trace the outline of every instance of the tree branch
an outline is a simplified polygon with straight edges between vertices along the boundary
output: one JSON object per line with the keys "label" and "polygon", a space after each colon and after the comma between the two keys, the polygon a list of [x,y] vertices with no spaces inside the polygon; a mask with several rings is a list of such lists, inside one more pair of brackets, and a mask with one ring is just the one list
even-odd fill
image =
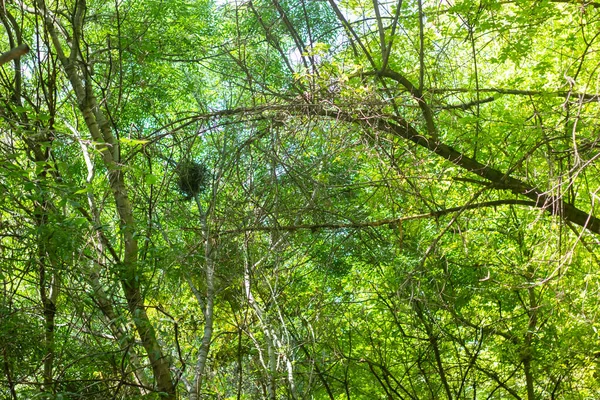
{"label": "tree branch", "polygon": [[421,109],[426,125],[429,136],[436,140],[438,138],[432,111],[430,107],[427,103],[424,98],[423,92],[411,82],[403,75],[397,72],[388,69],[384,71],[365,72],[361,75],[369,76],[374,75],[376,76],[389,78],[399,83],[410,92],[411,96],[416,100],[418,105]]}
{"label": "tree branch", "polygon": [[532,201],[513,199],[500,200],[490,201],[449,208],[424,214],[420,214],[396,218],[356,223],[334,223],[312,224],[304,224],[281,226],[270,226],[250,227],[221,231],[215,235],[221,236],[246,232],[256,232],[261,231],[265,232],[280,231],[288,231],[309,230],[313,231],[323,229],[331,230],[342,229],[359,229],[373,227],[387,226],[394,227],[405,221],[435,217],[457,212],[467,210],[506,205],[521,205],[525,206],[536,207],[536,203]]}
{"label": "tree branch", "polygon": [[26,44],[22,44],[0,55],[0,66],[12,60],[17,59],[26,54],[30,51],[29,46]]}
{"label": "tree branch", "polygon": [[467,103],[462,104],[448,105],[440,107],[441,109],[448,110],[455,109],[466,110],[474,106],[480,105],[486,103],[494,101],[496,99],[493,97],[489,97],[484,99],[479,100],[475,100]]}
{"label": "tree branch", "polygon": [[[531,90],[523,90],[500,88],[481,88],[477,91],[481,93],[494,93],[514,95],[533,96],[542,96],[544,95],[560,97],[567,97],[581,99],[589,101],[596,101],[600,100],[600,94],[591,94],[567,91],[553,91]],[[476,90],[467,88],[430,88],[426,90],[432,94],[441,93],[471,93],[476,91]]]}
{"label": "tree branch", "polygon": [[[390,117],[396,120],[391,122],[381,117],[366,116],[356,117],[344,112],[339,112],[334,116],[339,120],[359,124],[368,129],[376,129],[382,132],[388,132],[394,135],[410,141],[442,157],[456,165],[487,180],[497,189],[510,191],[515,194],[524,196],[534,201],[537,207],[579,225],[596,234],[600,234],[600,219],[589,213],[583,211],[571,204],[564,202],[562,197],[548,194],[535,187],[498,170],[481,163],[474,159],[437,140],[432,140],[418,133],[416,129],[405,120],[398,117]],[[332,111],[322,110],[316,110],[323,115],[332,115]]]}
{"label": "tree branch", "polygon": [[321,104],[303,104],[299,105],[265,105],[252,108],[229,109],[208,114],[197,115],[180,121],[184,125],[196,121],[207,120],[217,117],[250,114],[259,114],[263,112],[286,111],[299,115],[318,115],[362,126],[369,131],[375,129],[381,132],[387,132],[393,135],[410,141],[451,162],[456,165],[489,181],[491,188],[510,191],[517,195],[521,195],[530,199],[536,207],[583,227],[592,232],[600,235],[600,219],[591,213],[584,212],[573,205],[565,202],[561,197],[548,194],[533,186],[478,161],[437,140],[423,136],[411,125],[406,120],[395,116],[366,115],[356,116],[357,112],[346,112],[337,108],[325,107]]}

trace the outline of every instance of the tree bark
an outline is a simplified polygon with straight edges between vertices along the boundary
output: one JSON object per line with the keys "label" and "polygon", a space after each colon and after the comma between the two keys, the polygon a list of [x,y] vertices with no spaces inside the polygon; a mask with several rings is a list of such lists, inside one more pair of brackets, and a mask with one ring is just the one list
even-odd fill
{"label": "tree bark", "polygon": [[[85,1],[78,1],[73,19],[73,36],[70,57],[66,56],[54,25],[54,21],[43,0],[38,0],[38,7],[44,20],[46,29],[51,39],[57,55],[74,90],[80,111],[84,118],[87,127],[94,141],[98,143],[98,148],[108,172],[108,176],[121,226],[124,244],[124,255],[121,265],[117,265],[117,271],[129,310],[151,365],[156,382],[156,389],[165,395],[164,399],[176,399],[176,388],[171,377],[169,360],[164,357],[153,326],[147,314],[140,290],[140,277],[137,271],[138,257],[138,243],[135,237],[135,226],[132,207],[129,200],[123,173],[118,163],[118,142],[113,135],[107,119],[98,105],[87,79],[86,87],[77,69],[80,64],[82,69],[87,67],[78,61],[79,47],[79,38],[82,27]],[[87,74],[84,69],[82,73]]]}
{"label": "tree bark", "polygon": [[430,151],[460,167],[489,181],[490,188],[510,191],[516,195],[524,196],[534,201],[536,207],[583,227],[593,233],[600,234],[600,219],[589,213],[583,211],[573,205],[564,201],[562,197],[549,194],[516,178],[511,177],[509,173],[505,173],[481,163],[474,159],[437,140],[425,137],[406,121],[398,117],[390,117],[390,120],[379,116],[363,116],[359,117],[343,111],[335,111],[326,110],[320,106],[315,108],[314,112],[348,122],[355,123],[369,130],[377,130],[381,132],[387,132],[393,135],[410,141]]}
{"label": "tree bark", "polygon": [[203,335],[199,351],[196,365],[194,381],[190,395],[190,400],[195,400],[199,399],[203,383],[207,360],[212,338],[213,331],[214,311],[214,297],[215,293],[214,282],[214,275],[215,269],[214,258],[216,249],[213,242],[215,239],[211,237],[207,217],[208,211],[204,212],[198,196],[196,194],[195,199],[201,219],[202,232],[204,243],[206,290],[206,301],[204,311],[205,322]]}
{"label": "tree bark", "polygon": [[17,59],[29,52],[29,46],[26,44],[22,44],[0,55],[0,66],[12,60]]}

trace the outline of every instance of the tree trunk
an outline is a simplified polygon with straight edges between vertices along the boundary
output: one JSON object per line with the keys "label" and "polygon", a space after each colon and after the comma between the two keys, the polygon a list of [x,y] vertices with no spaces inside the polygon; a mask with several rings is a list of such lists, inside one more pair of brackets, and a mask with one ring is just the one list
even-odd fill
{"label": "tree trunk", "polygon": [[196,365],[194,382],[190,396],[190,400],[196,400],[201,398],[200,394],[204,378],[204,373],[205,369],[213,333],[214,309],[214,297],[215,293],[214,282],[214,278],[215,266],[214,261],[216,248],[210,235],[207,218],[207,212],[203,212],[199,197],[196,194],[195,199],[201,219],[203,239],[205,244],[204,250],[205,256],[206,297],[206,302],[204,310],[205,323],[203,335],[199,351]]}
{"label": "tree trunk", "polygon": [[119,144],[112,133],[107,119],[97,103],[90,86],[90,79],[86,80],[86,86],[77,70],[79,64],[83,74],[87,76],[86,66],[76,56],[80,54],[79,41],[85,9],[85,2],[79,0],[73,20],[73,34],[70,57],[66,56],[54,25],[55,19],[46,8],[43,0],[38,0],[38,7],[44,19],[46,28],[59,59],[74,90],[80,110],[93,140],[98,143],[98,148],[108,172],[108,179],[113,195],[122,230],[124,245],[124,256],[121,265],[117,265],[117,271],[129,310],[151,365],[156,382],[156,389],[165,395],[164,399],[176,399],[176,389],[171,377],[169,361],[163,355],[162,349],[157,340],[154,328],[148,317],[140,291],[140,277],[137,272],[138,254],[138,242],[134,235],[135,227],[133,212],[128,196],[122,170],[118,164]]}

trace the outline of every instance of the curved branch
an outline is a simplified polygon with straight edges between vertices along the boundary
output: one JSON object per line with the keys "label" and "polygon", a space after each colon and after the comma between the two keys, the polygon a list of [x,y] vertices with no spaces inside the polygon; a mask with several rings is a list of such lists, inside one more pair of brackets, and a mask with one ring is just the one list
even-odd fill
{"label": "curved branch", "polygon": [[491,96],[484,99],[476,100],[471,101],[463,104],[460,104],[448,105],[440,107],[440,109],[448,110],[455,109],[466,110],[472,107],[481,105],[482,104],[494,101],[496,99],[492,96]]}
{"label": "curved branch", "polygon": [[[442,157],[456,165],[489,181],[494,188],[511,191],[515,194],[524,196],[534,201],[535,206],[545,211],[581,226],[594,233],[600,234],[600,219],[591,214],[585,212],[566,202],[559,196],[555,196],[547,193],[518,179],[512,177],[498,170],[483,164],[472,158],[437,140],[431,140],[422,135],[404,119],[397,117],[391,117],[395,120],[391,122],[379,117],[354,117],[346,113],[338,113],[335,118],[357,124],[369,129],[376,129],[410,141]],[[323,115],[327,114],[321,111]]]}
{"label": "curved branch", "polygon": [[12,60],[18,59],[29,52],[29,46],[26,44],[22,44],[0,55],[0,66]]}
{"label": "curved branch", "polygon": [[250,227],[228,230],[217,233],[218,236],[248,232],[267,231],[265,232],[276,231],[286,231],[309,230],[313,231],[321,229],[327,229],[331,230],[340,229],[359,229],[363,228],[387,226],[393,227],[398,225],[405,221],[435,217],[437,217],[461,211],[490,207],[495,207],[505,205],[519,205],[535,207],[536,203],[528,200],[510,199],[469,204],[445,209],[423,214],[419,214],[396,218],[354,223],[334,223],[312,224],[306,224],[275,226],[264,226]]}
{"label": "curved branch", "polygon": [[[600,94],[595,94],[567,91],[554,91],[532,90],[524,90],[501,88],[481,88],[477,90],[480,94],[481,93],[495,93],[512,95],[533,96],[545,96],[568,97],[580,99],[588,101],[596,101],[600,100]],[[430,88],[426,90],[432,94],[441,93],[471,93],[477,91],[476,90],[463,87],[459,87],[457,88]]]}
{"label": "curved branch", "polygon": [[434,139],[438,138],[432,111],[430,107],[425,100],[422,91],[411,82],[403,75],[397,72],[388,69],[384,71],[376,71],[363,73],[362,75],[371,76],[375,75],[376,76],[389,78],[397,82],[409,91],[411,95],[416,101],[421,110],[426,123],[427,131],[429,136]]}

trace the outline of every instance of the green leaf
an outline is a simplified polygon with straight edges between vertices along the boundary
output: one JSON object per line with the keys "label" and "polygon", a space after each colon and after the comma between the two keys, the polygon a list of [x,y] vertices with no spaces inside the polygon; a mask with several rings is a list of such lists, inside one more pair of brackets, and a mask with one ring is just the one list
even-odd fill
{"label": "green leaf", "polygon": [[156,176],[152,174],[149,174],[145,176],[145,182],[150,185],[152,185],[156,184],[159,180],[160,179]]}

